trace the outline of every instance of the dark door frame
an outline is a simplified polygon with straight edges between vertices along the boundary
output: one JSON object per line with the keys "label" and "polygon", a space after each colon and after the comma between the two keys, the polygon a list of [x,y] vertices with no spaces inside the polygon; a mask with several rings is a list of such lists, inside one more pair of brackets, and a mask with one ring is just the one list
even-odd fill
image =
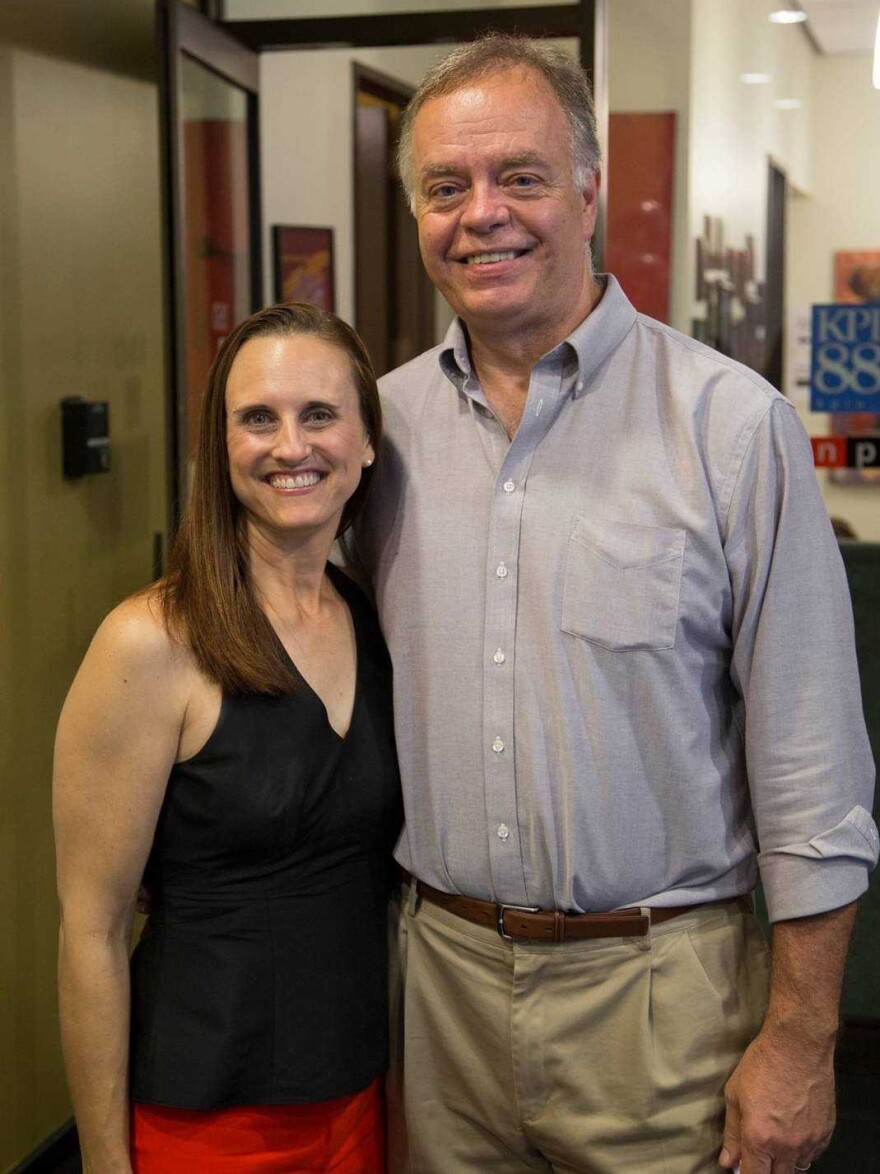
{"label": "dark door frame", "polygon": [[784,373],[785,305],[786,220],[787,184],[786,173],[770,158],[768,162],[768,187],[764,300],[765,316],[764,376],[777,389],[782,390]]}
{"label": "dark door frame", "polygon": [[162,199],[164,250],[166,384],[168,391],[167,439],[171,473],[169,480],[169,533],[174,531],[186,488],[186,276],[182,245],[184,234],[183,144],[179,129],[181,94],[181,59],[184,54],[246,93],[247,104],[249,229],[251,242],[251,305],[254,310],[263,305],[262,264],[263,251],[259,156],[259,81],[258,54],[230,35],[214,21],[179,0],[156,0],[156,26],[158,42]]}

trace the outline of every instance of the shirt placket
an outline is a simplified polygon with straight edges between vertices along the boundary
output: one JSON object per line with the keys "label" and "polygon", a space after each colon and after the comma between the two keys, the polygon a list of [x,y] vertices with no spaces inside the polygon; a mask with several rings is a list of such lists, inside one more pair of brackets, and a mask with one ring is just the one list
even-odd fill
{"label": "shirt placket", "polygon": [[521,563],[521,523],[530,466],[535,449],[558,413],[562,395],[561,362],[545,359],[534,368],[524,413],[515,437],[507,450],[494,485],[489,522],[489,539],[487,548],[483,664],[483,730],[485,797],[490,867],[495,898],[511,904],[529,905],[525,879],[524,855],[517,803],[515,737],[515,674],[518,583]]}

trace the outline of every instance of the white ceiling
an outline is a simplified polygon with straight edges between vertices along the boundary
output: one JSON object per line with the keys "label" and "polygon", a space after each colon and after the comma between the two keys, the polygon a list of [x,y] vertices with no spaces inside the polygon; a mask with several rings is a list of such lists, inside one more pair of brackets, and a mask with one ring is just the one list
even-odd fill
{"label": "white ceiling", "polygon": [[880,0],[801,0],[799,5],[807,14],[809,31],[823,53],[828,55],[845,54],[869,55],[873,53],[875,36],[880,8]]}

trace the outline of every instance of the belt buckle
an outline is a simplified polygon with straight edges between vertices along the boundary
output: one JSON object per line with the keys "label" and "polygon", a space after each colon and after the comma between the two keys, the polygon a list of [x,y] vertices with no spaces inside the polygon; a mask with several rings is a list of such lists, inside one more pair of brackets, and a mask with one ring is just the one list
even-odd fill
{"label": "belt buckle", "polygon": [[542,911],[540,906],[522,906],[510,904],[496,903],[496,925],[499,935],[504,939],[510,941],[514,940],[511,935],[507,934],[504,929],[504,915],[507,910],[522,912],[538,913]]}

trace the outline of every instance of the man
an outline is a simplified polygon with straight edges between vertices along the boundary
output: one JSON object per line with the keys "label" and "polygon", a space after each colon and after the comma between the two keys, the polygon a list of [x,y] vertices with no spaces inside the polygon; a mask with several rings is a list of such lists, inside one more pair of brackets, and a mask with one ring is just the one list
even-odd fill
{"label": "man", "polygon": [[[428,273],[459,315],[443,344],[383,379],[388,442],[377,472],[371,517],[359,536],[394,661],[396,718],[407,818],[397,857],[409,876],[401,922],[403,1064],[399,1169],[444,1174],[472,1171],[702,1171],[741,1164],[742,1174],[803,1170],[828,1144],[834,1117],[832,1059],[842,967],[854,906],[878,853],[870,812],[873,769],[861,714],[847,587],[795,409],[749,370],[636,313],[613,278],[594,279],[587,249],[596,221],[599,152],[585,75],[562,52],[496,36],[457,50],[427,76],[406,113],[400,155]],[[775,930],[768,1006],[766,958],[749,903],[759,868]]]}

